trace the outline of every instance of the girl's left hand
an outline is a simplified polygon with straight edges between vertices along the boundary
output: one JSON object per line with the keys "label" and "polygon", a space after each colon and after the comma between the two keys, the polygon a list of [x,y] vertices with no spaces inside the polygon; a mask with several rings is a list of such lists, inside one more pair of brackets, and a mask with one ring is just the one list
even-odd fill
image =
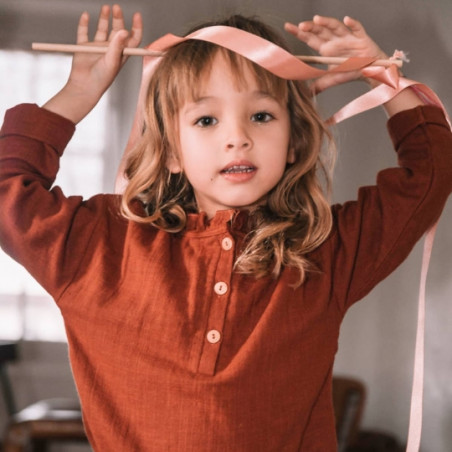
{"label": "girl's left hand", "polygon": [[[322,56],[333,57],[366,57],[387,58],[387,56],[367,34],[364,28],[360,22],[347,16],[346,16],[342,22],[334,18],[316,15],[312,21],[299,22],[298,26],[290,23],[285,23],[285,30],[292,34],[317,52]],[[328,74],[317,79],[312,83],[311,88],[314,93],[319,93],[330,87],[358,79],[364,79],[359,71],[334,74]]]}

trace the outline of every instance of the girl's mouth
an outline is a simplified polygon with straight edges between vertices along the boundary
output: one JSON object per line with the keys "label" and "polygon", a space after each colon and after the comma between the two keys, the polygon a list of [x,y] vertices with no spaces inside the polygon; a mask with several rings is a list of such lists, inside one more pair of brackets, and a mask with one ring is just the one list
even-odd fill
{"label": "girl's mouth", "polygon": [[232,162],[220,171],[220,173],[227,181],[235,183],[241,183],[246,182],[252,179],[257,172],[257,168],[251,162],[245,161],[235,161],[237,162]]}

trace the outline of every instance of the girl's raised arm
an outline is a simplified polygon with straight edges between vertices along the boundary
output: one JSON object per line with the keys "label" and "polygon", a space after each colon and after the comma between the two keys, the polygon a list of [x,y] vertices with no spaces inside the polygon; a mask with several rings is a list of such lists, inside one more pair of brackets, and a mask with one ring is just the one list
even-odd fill
{"label": "girl's raised arm", "polygon": [[[76,123],[80,122],[94,107],[108,88],[112,83],[127,58],[122,55],[124,47],[137,47],[141,41],[143,28],[141,14],[135,13],[132,20],[132,26],[130,32],[125,29],[123,13],[119,5],[114,5],[111,9],[107,4],[101,8],[94,40],[90,43],[88,35],[89,16],[87,12],[83,13],[80,18],[77,31],[77,44],[103,46],[109,47],[105,54],[74,54],[71,72],[68,81],[62,90],[46,103],[43,107],[60,115]],[[109,25],[110,13],[112,17],[111,30]]]}
{"label": "girl's raised arm", "polygon": [[[312,21],[301,22],[297,25],[286,23],[285,29],[323,56],[354,57],[373,57],[384,59],[389,58],[368,35],[360,22],[350,17],[346,16],[342,22],[334,18],[316,15]],[[328,74],[315,80],[311,86],[313,92],[318,93],[337,85],[358,79],[366,81],[370,86],[374,87],[380,83],[371,79],[365,79],[360,71],[343,73]],[[415,107],[424,103],[412,90],[405,90],[384,105],[389,117],[400,111]]]}

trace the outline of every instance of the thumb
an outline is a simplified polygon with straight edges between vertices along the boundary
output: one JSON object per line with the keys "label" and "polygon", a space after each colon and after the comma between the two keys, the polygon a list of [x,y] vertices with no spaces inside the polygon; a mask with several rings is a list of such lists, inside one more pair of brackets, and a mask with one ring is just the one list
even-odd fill
{"label": "thumb", "polygon": [[321,77],[315,80],[310,86],[311,91],[315,94],[318,94],[328,89],[341,84],[347,83],[351,81],[355,80],[361,77],[361,73],[354,71],[349,72],[328,74]]}
{"label": "thumb", "polygon": [[113,37],[109,44],[108,49],[106,55],[107,59],[110,63],[114,63],[121,64],[125,59],[123,59],[123,51],[126,46],[126,42],[129,34],[127,30],[124,29],[117,32]]}

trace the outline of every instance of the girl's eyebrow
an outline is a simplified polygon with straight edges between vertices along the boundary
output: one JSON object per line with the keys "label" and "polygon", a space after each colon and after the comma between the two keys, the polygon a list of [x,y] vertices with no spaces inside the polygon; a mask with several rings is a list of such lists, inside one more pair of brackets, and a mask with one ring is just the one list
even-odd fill
{"label": "girl's eyebrow", "polygon": [[210,100],[212,100],[217,99],[213,96],[202,96],[202,97],[191,99],[193,100],[187,100],[181,111],[185,114],[189,114],[192,110],[196,110],[199,106],[202,106],[202,104],[206,103]]}
{"label": "girl's eyebrow", "polygon": [[210,100],[213,100],[217,98],[216,96],[203,96],[194,98],[193,99],[192,101],[189,101],[194,104],[201,104],[206,102]]}
{"label": "girl's eyebrow", "polygon": [[263,98],[268,98],[270,99],[278,102],[278,99],[272,94],[266,91],[259,90],[255,92],[256,97]]}

